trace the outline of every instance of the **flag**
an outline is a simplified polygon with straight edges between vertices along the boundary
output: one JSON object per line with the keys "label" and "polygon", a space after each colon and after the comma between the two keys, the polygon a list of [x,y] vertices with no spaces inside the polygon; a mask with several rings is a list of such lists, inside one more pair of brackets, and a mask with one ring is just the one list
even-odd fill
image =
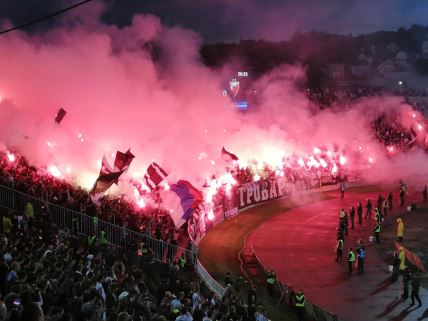
{"label": "flag", "polygon": [[163,205],[166,210],[168,210],[175,225],[178,230],[191,216],[193,212],[199,205],[203,200],[203,196],[201,192],[191,185],[189,181],[179,180],[176,184],[172,184],[169,190],[163,190],[160,192]]}
{"label": "flag", "polygon": [[92,189],[89,194],[90,194],[92,200],[95,201],[100,197],[114,184],[118,184],[119,177],[122,175],[125,170],[113,170],[107,160],[105,156],[103,156],[102,161],[100,172],[98,177]]}
{"label": "flag", "polygon": [[155,162],[154,162],[150,164],[144,177],[145,182],[148,188],[151,190],[155,189],[168,175],[168,173],[161,167]]}
{"label": "flag", "polygon": [[55,122],[59,124],[60,124],[63,119],[67,113],[63,108],[60,108],[57,112],[57,113],[55,117]]}
{"label": "flag", "polygon": [[[425,268],[420,259],[416,254],[407,249],[403,247],[405,254],[405,255],[409,261],[411,263],[418,268],[419,271],[425,272]],[[402,245],[395,241],[394,242],[397,249],[398,251],[402,246]]]}
{"label": "flag", "polygon": [[99,176],[96,181],[90,193],[90,195],[94,196],[98,198],[99,197],[103,194],[114,184],[118,184],[118,180],[124,171],[117,171],[119,172],[114,172],[102,175]]}
{"label": "flag", "polygon": [[223,159],[227,162],[233,161],[237,161],[239,158],[234,154],[229,152],[223,147],[221,151],[221,155]]}
{"label": "flag", "polygon": [[118,171],[124,170],[128,169],[132,161],[135,157],[130,151],[130,149],[128,149],[125,154],[119,151],[117,151],[114,163],[114,169]]}
{"label": "flag", "polygon": [[102,161],[102,163],[99,176],[105,175],[113,172],[113,171],[105,156],[103,156]]}

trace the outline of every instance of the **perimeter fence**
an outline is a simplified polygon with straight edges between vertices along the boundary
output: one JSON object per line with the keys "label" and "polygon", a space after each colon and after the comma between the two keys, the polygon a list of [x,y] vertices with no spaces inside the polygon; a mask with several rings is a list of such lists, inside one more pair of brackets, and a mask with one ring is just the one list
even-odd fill
{"label": "perimeter fence", "polygon": [[51,222],[62,228],[65,227],[82,235],[87,236],[94,236],[98,239],[101,234],[101,230],[105,232],[105,236],[109,244],[116,246],[122,246],[126,244],[135,244],[136,248],[139,244],[143,243],[153,251],[155,258],[161,261],[172,261],[184,253],[188,262],[195,264],[197,263],[197,248],[194,247],[190,250],[186,248],[171,244],[162,240],[159,240],[142,233],[102,220],[92,217],[86,214],[75,211],[29,195],[18,191],[6,186],[0,185],[0,205],[11,210],[23,213],[28,202],[33,205],[34,212],[38,214],[45,210],[49,215]]}

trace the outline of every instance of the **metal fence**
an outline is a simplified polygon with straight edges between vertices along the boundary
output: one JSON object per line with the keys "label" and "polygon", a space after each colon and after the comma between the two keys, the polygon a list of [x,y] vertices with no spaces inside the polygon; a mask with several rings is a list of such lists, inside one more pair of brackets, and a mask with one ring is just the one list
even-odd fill
{"label": "metal fence", "polygon": [[201,261],[197,260],[196,271],[197,269],[198,274],[203,281],[204,279],[204,281],[208,288],[212,291],[217,295],[221,297],[225,294],[225,289],[209,274],[200,262]]}
{"label": "metal fence", "polygon": [[184,253],[189,263],[196,264],[197,260],[197,248],[188,249],[159,240],[146,235],[103,220],[96,219],[83,213],[77,212],[51,203],[29,195],[20,192],[8,187],[0,185],[0,205],[9,209],[22,213],[25,208],[27,203],[31,202],[35,213],[41,213],[42,207],[46,208],[50,216],[51,221],[61,227],[66,227],[79,233],[86,236],[95,235],[98,239],[101,231],[105,231],[105,236],[110,244],[117,246],[122,246],[126,244],[140,244],[144,242],[153,252],[156,259],[163,261],[172,261],[176,259]]}

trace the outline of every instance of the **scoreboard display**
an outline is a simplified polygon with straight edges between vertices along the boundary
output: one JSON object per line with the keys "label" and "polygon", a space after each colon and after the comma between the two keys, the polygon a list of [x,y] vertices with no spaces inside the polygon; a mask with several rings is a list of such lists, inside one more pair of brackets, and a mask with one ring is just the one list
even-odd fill
{"label": "scoreboard display", "polygon": [[236,107],[240,110],[245,110],[249,108],[248,96],[249,86],[250,82],[249,73],[245,71],[238,71],[232,78],[228,84],[228,88],[222,93],[229,96],[232,100]]}

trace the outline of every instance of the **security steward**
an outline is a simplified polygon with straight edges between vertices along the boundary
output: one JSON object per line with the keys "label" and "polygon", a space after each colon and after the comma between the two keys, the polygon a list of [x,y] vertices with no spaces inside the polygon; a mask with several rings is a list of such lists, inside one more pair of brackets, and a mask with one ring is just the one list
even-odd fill
{"label": "security steward", "polygon": [[181,253],[183,254],[179,257],[178,262],[181,269],[184,269],[187,263],[187,261],[185,253]]}
{"label": "security steward", "polygon": [[377,223],[381,224],[382,220],[382,215],[380,209],[376,208],[375,208],[375,219]]}
{"label": "security steward", "polygon": [[380,234],[381,226],[379,222],[378,222],[373,230],[375,234],[375,239],[377,244],[381,243],[380,242]]}
{"label": "security steward", "polygon": [[349,273],[347,274],[352,275],[352,267],[356,259],[355,253],[353,252],[352,248],[349,248],[348,257],[347,256],[348,261]]}
{"label": "security steward", "polygon": [[141,256],[148,256],[146,255],[150,252],[149,251],[146,244],[144,243],[146,242],[141,242],[140,244],[140,248],[138,252],[138,255]]}
{"label": "security steward", "polygon": [[303,321],[304,320],[305,304],[305,297],[303,292],[300,288],[294,297],[296,311],[298,318],[299,321]]}
{"label": "security steward", "polygon": [[270,296],[273,297],[274,295],[274,287],[276,280],[276,276],[272,269],[270,270],[267,275],[266,279],[267,289]]}
{"label": "security steward", "polygon": [[91,235],[93,236],[88,236],[87,243],[88,243],[88,247],[92,247],[94,244],[96,239],[96,235]]}
{"label": "security steward", "polygon": [[100,233],[99,244],[104,247],[108,244],[108,242],[105,231],[101,231]]}

